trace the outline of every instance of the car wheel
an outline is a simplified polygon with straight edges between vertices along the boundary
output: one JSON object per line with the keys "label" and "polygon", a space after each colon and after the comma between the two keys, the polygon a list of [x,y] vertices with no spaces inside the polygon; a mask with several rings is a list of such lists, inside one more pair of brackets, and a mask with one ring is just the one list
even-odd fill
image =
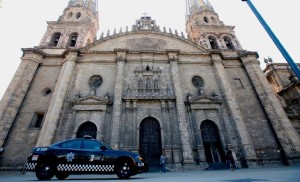
{"label": "car wheel", "polygon": [[66,179],[69,175],[68,173],[64,172],[57,172],[55,175],[57,179],[62,180]]}
{"label": "car wheel", "polygon": [[42,163],[38,164],[38,165],[36,169],[36,177],[40,180],[50,180],[54,175],[54,166],[52,164],[48,163]]}
{"label": "car wheel", "polygon": [[121,179],[126,179],[130,178],[131,174],[131,167],[129,163],[127,162],[122,162],[118,165],[117,170],[117,176]]}

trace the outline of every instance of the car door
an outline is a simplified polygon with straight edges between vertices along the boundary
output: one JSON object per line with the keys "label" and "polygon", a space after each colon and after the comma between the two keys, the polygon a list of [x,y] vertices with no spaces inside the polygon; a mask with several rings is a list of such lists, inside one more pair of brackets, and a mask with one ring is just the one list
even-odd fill
{"label": "car door", "polygon": [[82,146],[82,141],[80,140],[73,140],[69,141],[63,142],[53,148],[56,151],[54,152],[57,158],[57,164],[58,162],[57,169],[58,171],[67,172],[74,172],[81,171],[78,166],[83,163],[83,159],[81,146]]}
{"label": "car door", "polygon": [[105,150],[107,149],[104,145],[97,141],[93,140],[86,140],[84,141],[83,142],[83,148],[84,162],[91,172],[100,173],[112,173],[114,170],[114,165],[112,165],[112,163],[108,161],[109,157],[109,153]]}

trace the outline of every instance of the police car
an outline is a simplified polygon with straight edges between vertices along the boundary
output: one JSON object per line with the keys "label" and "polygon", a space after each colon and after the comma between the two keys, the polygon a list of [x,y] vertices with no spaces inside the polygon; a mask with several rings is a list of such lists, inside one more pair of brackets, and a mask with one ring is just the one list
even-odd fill
{"label": "police car", "polygon": [[26,165],[26,171],[32,171],[36,173],[36,177],[40,180],[50,180],[55,175],[58,179],[62,180],[66,178],[71,174],[116,174],[121,179],[127,179],[134,175],[144,172],[144,161],[138,154],[126,151],[113,150],[105,144],[86,135],[84,138],[78,138],[64,141],[45,147],[32,148],[32,153],[28,158]]}

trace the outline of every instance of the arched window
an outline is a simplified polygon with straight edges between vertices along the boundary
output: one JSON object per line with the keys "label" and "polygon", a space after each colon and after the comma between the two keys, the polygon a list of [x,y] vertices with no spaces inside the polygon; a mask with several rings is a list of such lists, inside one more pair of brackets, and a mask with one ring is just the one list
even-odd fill
{"label": "arched window", "polygon": [[57,32],[58,33],[54,33],[51,39],[50,46],[52,46],[56,47],[58,44],[59,40],[61,36],[61,33]]}
{"label": "arched window", "polygon": [[81,16],[81,13],[79,11],[76,15],[76,17],[78,20]]}
{"label": "arched window", "polygon": [[234,48],[234,46],[230,37],[226,36],[224,37],[224,41],[225,43],[227,48],[233,50]]}
{"label": "arched window", "polygon": [[204,18],[204,22],[207,23],[209,23],[209,19],[205,16]]}
{"label": "arched window", "polygon": [[209,42],[212,50],[213,49],[214,50],[219,49],[216,38],[212,36],[209,36],[208,40],[209,38]]}
{"label": "arched window", "polygon": [[75,47],[76,45],[77,40],[78,36],[78,33],[72,33],[70,36],[69,42],[69,46],[71,47]]}
{"label": "arched window", "polygon": [[150,66],[148,64],[146,67],[146,71],[150,71]]}

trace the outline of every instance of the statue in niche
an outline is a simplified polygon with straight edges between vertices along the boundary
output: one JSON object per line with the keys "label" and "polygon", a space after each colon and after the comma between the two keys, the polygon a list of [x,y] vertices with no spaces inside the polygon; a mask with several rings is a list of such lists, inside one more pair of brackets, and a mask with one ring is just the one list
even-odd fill
{"label": "statue in niche", "polygon": [[168,97],[170,94],[170,89],[168,85],[167,86],[166,90]]}
{"label": "statue in niche", "polygon": [[159,90],[159,83],[157,79],[154,81],[154,88],[155,92],[158,92]]}
{"label": "statue in niche", "polygon": [[138,85],[138,87],[139,91],[143,91],[143,81],[144,80],[140,79]]}
{"label": "statue in niche", "polygon": [[146,85],[146,91],[149,92],[151,91],[151,87],[150,78],[147,78]]}
{"label": "statue in niche", "polygon": [[198,91],[199,96],[205,96],[204,89],[203,87],[200,87]]}

